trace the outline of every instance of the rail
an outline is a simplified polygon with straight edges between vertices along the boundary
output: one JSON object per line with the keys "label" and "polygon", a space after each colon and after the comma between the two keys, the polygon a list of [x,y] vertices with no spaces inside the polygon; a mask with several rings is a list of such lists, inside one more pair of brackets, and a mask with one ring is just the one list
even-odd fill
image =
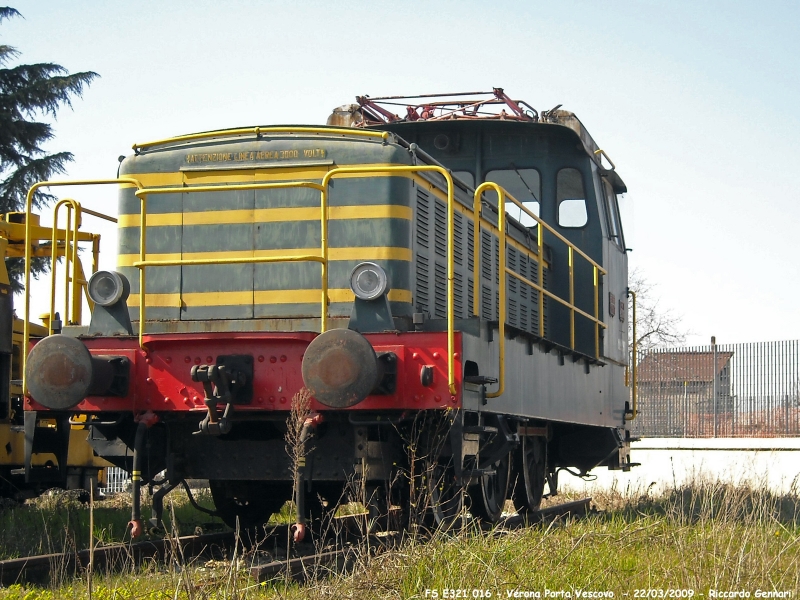
{"label": "rail", "polygon": [[455,202],[453,181],[450,172],[445,168],[433,165],[410,165],[406,166],[341,167],[330,170],[323,178],[322,184],[326,189],[331,179],[337,175],[344,174],[373,173],[409,173],[432,172],[442,175],[447,183],[447,332],[448,356],[447,360],[449,392],[453,395],[457,395],[454,360],[455,346],[454,289],[454,202]]}
{"label": "rail", "polygon": [[625,415],[625,420],[628,421],[635,419],[638,414],[638,391],[637,386],[638,382],[637,375],[638,350],[636,324],[637,324],[636,305],[636,292],[628,288],[628,294],[632,299],[632,368],[632,403],[630,413]]}
{"label": "rail", "polygon": [[[474,239],[474,286],[473,313],[477,316],[480,297],[480,260],[481,244],[480,225],[493,226],[490,222],[481,216],[481,198],[487,190],[494,190],[498,196],[498,230],[499,248],[498,266],[499,274],[499,346],[498,350],[499,364],[498,391],[485,394],[489,398],[499,397],[504,392],[505,362],[506,276],[510,275],[539,292],[539,335],[544,338],[544,295],[566,306],[570,311],[570,349],[575,350],[575,317],[576,313],[592,321],[595,328],[595,358],[600,358],[599,337],[599,329],[607,327],[599,317],[599,275],[606,275],[606,270],[527,208],[498,184],[493,182],[485,182],[476,188],[473,199]],[[538,264],[537,273],[538,284],[506,267],[506,247],[507,241],[505,207],[506,198],[523,211],[537,223]],[[569,302],[545,289],[543,279],[543,228],[567,245],[568,250],[569,282]],[[594,304],[594,316],[574,306],[574,253],[585,259],[593,268]]]}
{"label": "rail", "polygon": [[[24,304],[22,351],[23,394],[27,394],[27,378],[25,374],[30,338],[30,289],[31,263],[33,255],[33,240],[34,226],[32,216],[33,199],[36,191],[42,187],[53,187],[122,184],[134,185],[138,188],[143,187],[136,179],[124,177],[113,179],[98,179],[67,181],[44,181],[36,183],[29,189],[26,198],[25,215],[25,241],[24,264],[25,269]],[[80,223],[80,211],[108,220],[115,221],[113,217],[85,209],[81,209],[75,212],[75,232],[73,236],[78,235],[77,239],[81,239],[77,233],[77,227]],[[96,268],[99,238],[92,237],[93,247],[93,268]],[[57,247],[52,247],[51,254],[57,254]],[[66,242],[65,255],[69,254],[68,242]],[[53,306],[51,302],[51,324],[53,319]],[[65,229],[65,240],[69,240],[69,234]],[[55,233],[57,221],[53,227]],[[55,297],[51,291],[51,300]],[[61,205],[70,203],[62,201]],[[49,323],[48,328],[53,327]]]}
{"label": "rail", "polygon": [[160,145],[192,141],[217,137],[253,134],[259,137],[263,134],[276,133],[312,133],[317,134],[340,135],[381,139],[385,142],[390,137],[390,132],[382,132],[347,128],[321,127],[288,127],[275,126],[271,127],[259,127],[239,128],[205,132],[172,137],[140,144],[133,144],[132,149],[138,154],[140,150]]}
{"label": "rail", "polygon": [[[448,255],[447,278],[448,314],[447,318],[448,354],[448,384],[451,394],[456,394],[454,359],[455,352],[453,299],[454,291],[454,252],[453,248],[454,230],[454,191],[452,177],[446,169],[437,166],[422,165],[418,166],[390,166],[340,167],[327,171],[320,184],[309,182],[256,183],[239,185],[148,188],[137,190],[136,195],[141,200],[140,223],[140,260],[132,263],[140,272],[139,299],[139,345],[144,348],[143,341],[146,305],[145,268],[151,266],[198,266],[203,265],[316,261],[322,264],[321,316],[320,333],[327,330],[328,281],[328,246],[327,231],[328,189],[330,181],[338,175],[349,174],[436,172],[443,176],[447,183],[448,212],[447,225],[447,239]],[[149,194],[237,191],[260,189],[293,188],[300,187],[316,189],[321,192],[321,255],[302,255],[259,257],[246,257],[222,259],[187,259],[152,261],[146,261],[146,199]],[[290,131],[296,131],[301,128],[295,128]],[[372,134],[376,132],[361,132]]]}
{"label": "rail", "polygon": [[[328,255],[327,222],[328,194],[325,186],[311,182],[281,182],[279,183],[260,183],[217,186],[168,187],[139,189],[134,193],[140,201],[140,260],[132,264],[139,269],[139,326],[138,337],[140,348],[145,349],[143,341],[146,312],[146,267],[159,266],[194,266],[211,265],[315,261],[321,264],[321,314],[320,333],[327,330],[328,281]],[[151,194],[162,194],[237,191],[264,189],[286,189],[288,188],[311,188],[321,192],[321,244],[320,255],[301,255],[261,257],[247,257],[220,259],[186,259],[146,261],[146,234],[147,196]]]}
{"label": "rail", "polygon": [[[58,251],[61,231],[58,227],[60,209],[65,205],[67,210],[67,221],[64,231],[64,247],[65,267],[64,290],[65,295],[64,308],[64,317],[69,323],[78,324],[82,322],[82,305],[79,293],[83,290],[91,311],[95,305],[88,294],[87,281],[81,262],[78,257],[78,241],[92,241],[92,274],[98,269],[100,235],[88,234],[79,235],[83,212],[116,223],[117,219],[104,214],[84,208],[75,199],[67,198],[61,200],[55,205],[51,238],[51,289],[50,318],[48,324],[49,335],[53,333],[53,324],[55,318],[56,275],[58,259],[60,255]],[[72,272],[70,275],[70,265],[72,265]]]}

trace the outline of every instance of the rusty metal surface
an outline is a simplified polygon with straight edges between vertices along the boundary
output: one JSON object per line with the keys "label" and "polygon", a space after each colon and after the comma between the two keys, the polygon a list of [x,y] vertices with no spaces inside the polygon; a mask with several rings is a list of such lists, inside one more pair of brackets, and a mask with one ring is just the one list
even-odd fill
{"label": "rusty metal surface", "polygon": [[30,394],[39,403],[51,409],[68,409],[78,404],[86,397],[92,382],[92,358],[90,352],[80,340],[62,335],[53,335],[42,340],[36,344],[29,354],[26,367],[26,373]]}
{"label": "rusty metal surface", "polygon": [[302,361],[302,375],[305,384],[321,404],[336,408],[345,408],[360,403],[378,383],[380,372],[376,354],[371,344],[360,333],[347,329],[334,329],[322,334],[309,344]]}

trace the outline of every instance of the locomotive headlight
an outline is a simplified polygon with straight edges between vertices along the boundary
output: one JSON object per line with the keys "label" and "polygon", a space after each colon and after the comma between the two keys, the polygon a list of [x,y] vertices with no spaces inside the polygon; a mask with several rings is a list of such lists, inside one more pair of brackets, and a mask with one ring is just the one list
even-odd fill
{"label": "locomotive headlight", "polygon": [[88,294],[92,301],[101,306],[108,307],[113,305],[122,300],[123,301],[128,297],[130,290],[130,284],[125,276],[115,271],[98,271],[90,277],[88,284]]}
{"label": "locomotive headlight", "polygon": [[350,286],[355,296],[362,300],[374,300],[389,292],[389,288],[387,275],[383,268],[376,264],[371,262],[365,262],[357,265],[350,274]]}

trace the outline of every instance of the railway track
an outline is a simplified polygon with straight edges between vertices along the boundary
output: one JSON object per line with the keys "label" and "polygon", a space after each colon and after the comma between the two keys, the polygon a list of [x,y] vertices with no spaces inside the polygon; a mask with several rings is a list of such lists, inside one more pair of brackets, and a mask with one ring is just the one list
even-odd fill
{"label": "railway track", "polygon": [[[94,571],[122,569],[149,560],[164,561],[170,556],[178,556],[182,562],[204,556],[215,557],[228,557],[238,540],[233,532],[216,533],[150,540],[134,543],[109,545],[71,553],[40,555],[0,561],[0,586],[5,587],[19,582],[47,583],[55,572],[69,576],[83,573],[91,564]],[[327,571],[343,572],[349,569],[366,550],[372,554],[386,550],[397,545],[403,537],[395,532],[381,535],[369,534],[367,541],[353,532],[358,530],[357,518],[345,517],[337,528],[336,547],[317,551],[313,543],[298,544],[292,547],[293,557],[280,558],[250,567],[250,575],[259,582],[286,576],[299,580]],[[554,506],[532,513],[509,516],[500,523],[501,528],[516,529],[569,516],[585,516],[590,510],[591,497]],[[279,544],[288,539],[288,526],[280,525],[270,529],[255,544],[260,545],[269,540]],[[251,546],[239,538],[238,543]]]}

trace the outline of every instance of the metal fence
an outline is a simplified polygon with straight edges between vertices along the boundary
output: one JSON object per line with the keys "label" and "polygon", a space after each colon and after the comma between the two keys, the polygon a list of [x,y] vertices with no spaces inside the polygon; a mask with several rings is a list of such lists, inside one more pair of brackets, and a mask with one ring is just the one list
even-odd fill
{"label": "metal fence", "polygon": [[106,473],[106,483],[101,489],[102,492],[106,494],[110,494],[122,492],[127,490],[131,481],[129,473],[123,469],[115,467],[108,467],[105,469]]}
{"label": "metal fence", "polygon": [[652,350],[638,357],[637,368],[639,416],[631,423],[635,435],[654,437],[771,437],[800,436],[800,340],[775,342],[716,345]]}

